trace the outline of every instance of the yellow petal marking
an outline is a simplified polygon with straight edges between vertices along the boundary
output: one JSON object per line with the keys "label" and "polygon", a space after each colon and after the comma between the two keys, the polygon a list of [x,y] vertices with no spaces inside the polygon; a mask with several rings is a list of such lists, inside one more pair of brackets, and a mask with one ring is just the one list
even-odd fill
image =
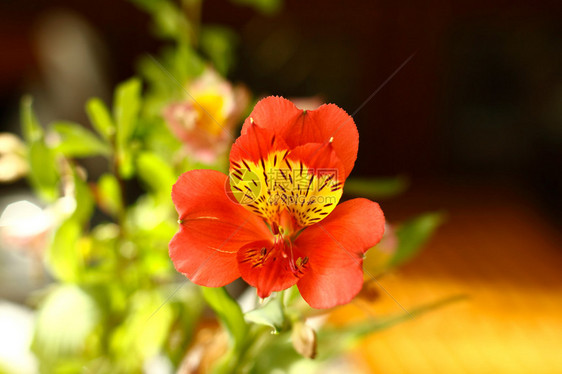
{"label": "yellow petal marking", "polygon": [[300,161],[289,159],[289,151],[277,151],[270,154],[256,163],[248,160],[243,160],[231,163],[230,176],[231,189],[236,200],[246,208],[262,217],[271,223],[279,223],[279,213],[286,209],[295,220],[298,225],[302,227],[314,224],[322,220],[335,208],[341,197],[344,185],[339,181],[336,169],[311,169]]}

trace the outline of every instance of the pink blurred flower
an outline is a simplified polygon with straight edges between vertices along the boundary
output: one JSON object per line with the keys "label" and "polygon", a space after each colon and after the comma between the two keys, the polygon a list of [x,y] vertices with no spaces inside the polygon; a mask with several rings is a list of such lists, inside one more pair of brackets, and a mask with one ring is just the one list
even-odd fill
{"label": "pink blurred flower", "polygon": [[233,139],[233,129],[241,117],[249,101],[249,95],[246,88],[242,86],[234,86],[209,67],[201,76],[190,83],[186,88],[191,97],[186,96],[185,100],[169,104],[164,110],[164,117],[172,132],[183,142],[186,149],[197,161],[208,163],[214,163],[217,157],[226,152]]}

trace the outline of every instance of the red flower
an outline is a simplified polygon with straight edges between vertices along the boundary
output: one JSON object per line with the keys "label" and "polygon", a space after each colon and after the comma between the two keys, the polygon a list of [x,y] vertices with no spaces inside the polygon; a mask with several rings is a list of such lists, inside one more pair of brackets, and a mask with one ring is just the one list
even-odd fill
{"label": "red flower", "polygon": [[344,183],[354,165],[358,148],[358,133],[352,118],[336,105],[329,104],[312,111],[301,111],[288,100],[277,97],[269,97],[260,101],[244,124],[241,135],[232,147],[230,155],[230,178],[220,172],[209,170],[195,170],[184,173],[173,187],[172,198],[179,215],[180,229],[169,244],[171,258],[177,270],[183,273],[196,284],[213,287],[226,285],[241,276],[247,283],[256,288],[259,296],[264,298],[275,292],[297,285],[303,298],[314,308],[327,308],[349,302],[361,289],[363,281],[362,261],[365,252],[379,242],[384,232],[384,216],[378,204],[365,199],[354,199],[338,205]]}

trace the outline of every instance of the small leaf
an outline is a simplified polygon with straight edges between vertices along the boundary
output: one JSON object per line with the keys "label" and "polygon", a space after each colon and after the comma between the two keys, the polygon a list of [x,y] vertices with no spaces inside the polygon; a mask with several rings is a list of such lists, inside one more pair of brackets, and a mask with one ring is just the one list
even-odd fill
{"label": "small leaf", "polygon": [[101,155],[110,155],[110,150],[109,146],[91,132],[82,126],[78,124],[67,122],[57,122],[52,125],[54,130],[60,137],[60,141],[56,147],[56,150],[68,157],[87,157]]}
{"label": "small leaf", "polygon": [[22,98],[20,106],[20,119],[22,126],[22,131],[25,139],[28,143],[32,143],[37,141],[43,138],[44,132],[36,117],[34,112],[32,108],[32,97],[27,95]]}
{"label": "small leaf", "polygon": [[98,203],[103,210],[116,217],[123,209],[123,205],[121,188],[117,179],[113,174],[106,173],[100,177],[97,188],[98,198]]}
{"label": "small leaf", "polygon": [[87,102],[86,107],[86,111],[92,125],[100,135],[102,135],[106,140],[110,140],[115,133],[115,125],[108,110],[106,106],[101,99],[97,98],[92,98]]}
{"label": "small leaf", "polygon": [[378,199],[379,198],[386,198],[398,195],[404,192],[407,188],[409,184],[408,179],[402,176],[396,176],[398,177],[380,178],[351,178],[346,181],[344,187],[344,192],[351,195],[360,196]]}
{"label": "small leaf", "polygon": [[117,126],[116,134],[117,157],[119,168],[119,172],[122,177],[128,179],[134,174],[131,139],[137,125],[138,115],[141,104],[141,81],[135,77],[119,85],[116,89],[114,101],[114,118]]}
{"label": "small leaf", "polygon": [[43,139],[41,139],[31,143],[28,150],[28,158],[30,166],[30,172],[28,176],[32,185],[40,196],[48,201],[54,201],[58,196],[58,191],[59,173],[56,167],[56,160],[53,151],[44,143]]}
{"label": "small leaf", "polygon": [[230,0],[235,4],[244,5],[252,7],[256,10],[264,14],[268,15],[272,15],[278,12],[282,8],[283,2],[282,0]]}
{"label": "small leaf", "polygon": [[213,309],[233,340],[235,346],[241,346],[245,339],[248,327],[241,309],[239,305],[228,293],[223,287],[219,288],[201,287],[203,296],[212,309]]}
{"label": "small leaf", "polygon": [[226,27],[214,26],[205,26],[201,31],[201,48],[203,51],[210,59],[217,71],[223,75],[227,74],[232,66],[236,58],[237,36],[233,31]]}
{"label": "small leaf", "polygon": [[137,161],[138,174],[144,183],[148,186],[151,191],[164,195],[168,198],[171,192],[171,189],[177,178],[171,166],[162,159],[155,153],[151,152],[143,152],[138,156]]}
{"label": "small leaf", "polygon": [[442,213],[427,213],[408,221],[403,224],[395,231],[398,239],[398,246],[393,256],[389,262],[389,266],[395,267],[400,265],[414,257],[418,253],[434,232],[444,221],[444,217]]}
{"label": "small leaf", "polygon": [[118,85],[115,92],[114,105],[114,116],[117,127],[117,140],[118,144],[123,145],[128,141],[133,133],[141,103],[140,95],[141,93],[141,81],[135,77]]}
{"label": "small leaf", "polygon": [[284,316],[281,304],[279,298],[274,298],[261,307],[248,312],[245,314],[245,318],[247,321],[255,323],[272,327],[274,329],[274,333],[278,333],[283,327],[284,323]]}
{"label": "small leaf", "polygon": [[28,151],[27,158],[29,163],[30,169],[28,176],[30,183],[39,195],[44,199],[48,201],[52,201],[58,197],[58,189],[59,173],[56,167],[55,153],[45,144],[44,132],[37,120],[32,108],[32,101],[31,97],[27,96],[22,99],[21,104],[20,111],[22,130],[28,146]]}
{"label": "small leaf", "polygon": [[127,301],[129,308],[124,320],[115,329],[111,338],[110,346],[112,353],[116,355],[128,368],[127,372],[140,372],[140,367],[145,359],[156,355],[161,349],[169,335],[170,327],[174,319],[174,313],[158,290],[139,290],[132,295]]}
{"label": "small leaf", "polygon": [[46,259],[49,269],[57,279],[68,282],[74,282],[78,279],[82,265],[82,260],[78,245],[81,233],[80,225],[74,220],[70,219],[61,225],[56,232],[52,244],[48,250]]}
{"label": "small leaf", "polygon": [[72,215],[71,219],[75,220],[80,224],[84,224],[89,221],[93,212],[94,206],[94,198],[87,181],[84,180],[76,168],[72,168],[73,179],[74,187],[74,198],[76,202],[76,207]]}
{"label": "small leaf", "polygon": [[187,42],[192,31],[190,23],[180,9],[174,2],[168,1],[161,1],[158,5],[150,10],[153,16],[154,30],[159,37],[174,39],[180,43]]}
{"label": "small leaf", "polygon": [[[205,62],[198,52],[196,51],[186,43],[181,43],[176,49],[175,54],[172,61],[171,61],[174,74],[177,74],[176,78],[181,82],[200,76],[203,72],[205,67]],[[181,94],[184,95],[183,88]],[[168,75],[167,79],[169,79]]]}

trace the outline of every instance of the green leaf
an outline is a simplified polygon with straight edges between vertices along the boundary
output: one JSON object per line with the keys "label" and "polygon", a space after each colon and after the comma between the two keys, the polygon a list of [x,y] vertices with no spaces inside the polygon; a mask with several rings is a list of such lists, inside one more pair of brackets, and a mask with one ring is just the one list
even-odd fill
{"label": "green leaf", "polygon": [[33,350],[43,359],[56,363],[63,357],[73,357],[82,353],[86,348],[86,342],[100,320],[100,310],[94,299],[89,294],[79,287],[74,285],[61,285],[48,295],[41,305],[37,315],[35,330],[32,346]]}
{"label": "green leaf", "polygon": [[141,103],[141,83],[139,79],[135,78],[131,78],[117,86],[115,93],[114,112],[114,116],[117,127],[117,140],[119,144],[124,144],[129,140],[133,133]]}
{"label": "green leaf", "polygon": [[108,145],[88,130],[79,124],[67,122],[57,122],[52,125],[53,129],[60,137],[60,141],[56,147],[56,150],[68,157],[87,157],[101,155],[105,155],[106,156],[110,154],[110,149]]}
{"label": "green leaf", "polygon": [[117,179],[113,174],[106,173],[99,178],[98,185],[98,196],[100,207],[104,210],[110,214],[114,216],[118,216],[123,209],[123,205],[121,188]]}
{"label": "green leaf", "polygon": [[151,152],[143,152],[138,156],[137,161],[138,175],[151,191],[165,196],[169,200],[171,189],[177,178],[171,166],[156,154]]}
{"label": "green leaf", "polygon": [[243,5],[249,6],[262,13],[268,15],[272,15],[276,13],[281,9],[283,4],[283,0],[231,0],[234,4]]}
{"label": "green leaf", "polygon": [[136,292],[128,301],[129,309],[125,319],[114,331],[110,344],[113,354],[120,358],[120,362],[124,366],[122,372],[141,372],[141,367],[145,360],[157,354],[164,344],[169,336],[170,327],[173,322],[173,312],[167,302],[157,290],[148,291],[142,290]]}
{"label": "green leaf", "polygon": [[76,220],[80,225],[87,223],[90,219],[92,215],[94,208],[95,203],[93,195],[87,182],[83,178],[81,174],[74,167],[72,168],[74,187],[74,196],[76,203],[76,207],[70,219]]}
{"label": "green leaf", "polygon": [[34,112],[32,108],[32,104],[33,100],[31,96],[26,95],[21,99],[20,108],[20,119],[22,126],[22,130],[25,140],[29,143],[33,143],[38,141],[43,138],[44,132],[36,117]]}
{"label": "green leaf", "polygon": [[32,98],[26,95],[21,102],[20,111],[22,130],[28,146],[28,152],[27,156],[30,167],[29,180],[36,192],[44,199],[48,201],[54,201],[58,196],[58,189],[59,173],[56,167],[56,161],[54,152],[46,145],[44,137],[44,132],[37,120],[32,108]]}
{"label": "green leaf", "polygon": [[285,318],[283,312],[280,299],[279,297],[272,299],[263,306],[257,309],[250,311],[245,314],[245,318],[247,321],[255,323],[272,327],[274,329],[274,333],[278,333],[282,329],[285,322]]}
{"label": "green leaf", "polygon": [[239,305],[228,293],[224,287],[219,288],[201,287],[203,296],[206,301],[215,312],[217,316],[224,326],[233,340],[235,346],[241,346],[243,343],[246,336],[248,327],[241,309]]}
{"label": "green leaf", "polygon": [[[172,57],[172,67],[174,76],[182,85],[187,80],[200,76],[205,69],[206,63],[196,50],[195,50],[186,43],[182,43],[175,49],[175,53]],[[180,93],[183,97],[185,94],[184,89],[178,86],[177,82],[175,82],[176,88],[180,90]],[[167,79],[171,79],[167,73]]]}
{"label": "green leaf", "polygon": [[401,194],[408,188],[409,182],[407,178],[403,176],[396,176],[398,177],[378,178],[350,178],[345,182],[344,189],[344,193],[352,195],[373,198],[386,198],[395,196]]}
{"label": "green leaf", "polygon": [[237,34],[225,27],[217,26],[207,26],[201,29],[201,48],[203,51],[210,59],[217,71],[223,75],[227,74],[235,61],[236,55],[236,49],[238,42]]}
{"label": "green leaf", "polygon": [[389,262],[389,266],[398,266],[414,257],[428,240],[435,231],[444,221],[444,215],[441,213],[427,213],[404,223],[395,231],[398,239],[398,246],[393,256]]}
{"label": "green leaf", "polygon": [[[152,16],[152,23],[151,28],[153,33],[159,37],[165,39],[171,39],[180,42],[188,41],[189,37],[192,33],[190,28],[191,26],[184,12],[177,5],[175,1],[163,0],[132,0],[132,2]],[[185,6],[186,1],[182,1],[182,6]],[[189,12],[191,15],[193,12]]]}
{"label": "green leaf", "polygon": [[30,143],[28,150],[28,157],[30,168],[29,178],[32,185],[39,195],[44,199],[48,201],[54,201],[59,195],[58,189],[59,173],[56,167],[56,160],[55,155],[51,149],[44,143],[43,139],[41,139]]}
{"label": "green leaf", "polygon": [[115,133],[115,125],[111,116],[108,109],[101,99],[97,98],[92,98],[87,102],[86,107],[86,111],[92,125],[96,130],[104,139],[109,140],[112,138]]}
{"label": "green leaf", "polygon": [[74,282],[78,280],[83,265],[83,261],[78,244],[81,234],[81,230],[80,226],[75,220],[69,219],[60,226],[56,232],[52,243],[48,250],[46,258],[47,264],[53,275],[59,280],[67,282]]}
{"label": "green leaf", "polygon": [[137,124],[138,116],[141,104],[141,81],[135,77],[119,85],[116,89],[114,107],[114,118],[117,126],[116,131],[116,136],[117,156],[120,175],[125,178],[130,178],[134,172],[131,142],[131,139]]}

